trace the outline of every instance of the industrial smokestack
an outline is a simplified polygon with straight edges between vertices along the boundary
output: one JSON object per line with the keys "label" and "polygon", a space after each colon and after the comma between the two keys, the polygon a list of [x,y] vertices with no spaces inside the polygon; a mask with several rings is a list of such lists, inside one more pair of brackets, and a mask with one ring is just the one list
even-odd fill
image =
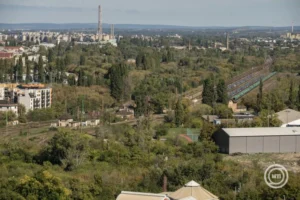
{"label": "industrial smokestack", "polygon": [[292,22],[292,32],[290,33],[293,33],[294,25],[293,23],[295,22]]}
{"label": "industrial smokestack", "polygon": [[102,29],[102,12],[101,5],[99,5],[98,10],[98,38],[100,42],[102,39],[102,34],[103,36]]}
{"label": "industrial smokestack", "polygon": [[226,47],[228,51],[229,49],[229,33],[226,34],[227,38],[227,44]]}
{"label": "industrial smokestack", "polygon": [[111,39],[114,39],[114,24],[111,24]]}

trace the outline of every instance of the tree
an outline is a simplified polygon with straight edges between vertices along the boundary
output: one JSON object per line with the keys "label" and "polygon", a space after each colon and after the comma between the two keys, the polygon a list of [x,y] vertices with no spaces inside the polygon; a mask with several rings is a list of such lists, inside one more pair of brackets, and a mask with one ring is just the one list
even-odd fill
{"label": "tree", "polygon": [[25,123],[27,122],[26,115],[26,109],[24,105],[22,104],[18,104],[18,119],[20,123]]}
{"label": "tree", "polygon": [[227,104],[228,102],[227,88],[226,87],[225,82],[222,78],[217,85],[217,102],[220,103]]}
{"label": "tree", "polygon": [[72,86],[76,85],[76,80],[74,75],[69,75],[68,78],[68,83],[71,87]]}
{"label": "tree", "polygon": [[296,105],[299,111],[300,109],[300,84],[298,87],[297,99],[296,100]]}
{"label": "tree", "polygon": [[295,101],[294,88],[294,82],[295,81],[291,80],[290,85],[289,94],[289,98],[287,103],[290,108],[294,108]]}
{"label": "tree", "polygon": [[183,124],[184,120],[184,110],[181,100],[178,100],[175,107],[175,123],[177,127],[181,126]]}
{"label": "tree", "polygon": [[215,101],[214,86],[212,83],[210,79],[208,79],[204,80],[204,82],[202,96],[202,103],[205,104],[212,106]]}
{"label": "tree", "polygon": [[85,65],[86,60],[84,55],[81,55],[80,58],[80,65]]}
{"label": "tree", "polygon": [[86,78],[85,73],[83,69],[80,69],[78,76],[78,78],[77,85],[80,86],[86,86],[85,81]]}
{"label": "tree", "polygon": [[61,180],[53,175],[49,172],[45,170],[46,171],[42,171],[38,172],[32,177],[26,175],[21,178],[20,179],[16,187],[16,191],[20,194],[27,199],[69,199],[70,194],[71,196],[71,192],[69,189],[65,188]]}
{"label": "tree", "polygon": [[28,60],[28,56],[27,54],[25,58],[26,70],[26,75],[25,82],[27,83],[31,82],[30,73],[30,65]]}
{"label": "tree", "polygon": [[259,93],[257,95],[257,103],[256,108],[257,106],[257,111],[260,111],[262,108],[263,92],[263,83],[261,78],[260,80],[259,89]]}
{"label": "tree", "polygon": [[18,62],[18,66],[17,64],[18,68],[17,70],[18,72],[18,77],[17,77],[19,82],[23,82],[23,65],[22,56],[20,56]]}
{"label": "tree", "polygon": [[48,62],[50,63],[54,61],[54,53],[52,49],[50,48],[48,51]]}
{"label": "tree", "polygon": [[45,77],[44,68],[43,64],[44,65],[42,57],[42,55],[39,56],[38,67],[38,81],[41,82],[45,82]]}
{"label": "tree", "polygon": [[89,148],[88,142],[89,140],[87,136],[78,133],[73,131],[62,130],[57,133],[49,142],[47,147],[42,151],[40,155],[39,162],[49,161],[53,164],[63,165],[66,170],[71,170],[77,167],[82,164],[87,157],[88,148]]}
{"label": "tree", "polygon": [[125,99],[129,97],[125,97],[124,93],[125,85],[125,80],[128,76],[128,67],[123,63],[119,63],[121,64],[116,64],[111,67],[109,71],[110,84],[111,94],[113,97],[120,101],[121,100],[127,100]]}
{"label": "tree", "polygon": [[68,53],[65,57],[64,62],[65,60],[65,64],[66,66],[70,64],[71,64],[71,58],[69,54]]}

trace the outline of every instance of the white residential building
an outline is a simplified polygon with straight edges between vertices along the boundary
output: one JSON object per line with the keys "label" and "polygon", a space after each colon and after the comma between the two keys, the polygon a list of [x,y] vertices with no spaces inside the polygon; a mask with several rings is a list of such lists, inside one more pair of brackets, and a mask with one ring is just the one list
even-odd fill
{"label": "white residential building", "polygon": [[18,96],[18,103],[25,105],[26,111],[31,110],[46,108],[52,107],[51,106],[52,102],[52,88],[48,88],[43,85],[35,84],[31,84],[27,85],[24,85],[18,86],[18,92],[17,90]]}
{"label": "white residential building", "polygon": [[5,112],[12,111],[17,117],[18,115],[18,104],[8,103],[3,103],[5,104],[0,103],[0,112]]}

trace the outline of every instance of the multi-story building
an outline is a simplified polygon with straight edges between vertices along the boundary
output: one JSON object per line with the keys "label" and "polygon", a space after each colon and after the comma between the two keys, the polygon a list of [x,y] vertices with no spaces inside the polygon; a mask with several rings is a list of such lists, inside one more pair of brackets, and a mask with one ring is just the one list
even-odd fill
{"label": "multi-story building", "polygon": [[52,99],[52,88],[45,87],[43,84],[25,84],[27,85],[22,85],[18,86],[17,94],[18,96],[18,103],[25,105],[26,111],[38,109],[47,108],[51,107]]}
{"label": "multi-story building", "polygon": [[0,112],[6,112],[10,111],[13,112],[17,117],[18,115],[18,104],[12,103],[8,103],[4,101],[0,101]]}
{"label": "multi-story building", "polygon": [[4,100],[10,103],[16,103],[15,96],[15,92],[14,92],[17,85],[17,84],[12,83],[8,84],[9,83],[2,83],[4,84],[0,84],[0,101],[4,101]]}

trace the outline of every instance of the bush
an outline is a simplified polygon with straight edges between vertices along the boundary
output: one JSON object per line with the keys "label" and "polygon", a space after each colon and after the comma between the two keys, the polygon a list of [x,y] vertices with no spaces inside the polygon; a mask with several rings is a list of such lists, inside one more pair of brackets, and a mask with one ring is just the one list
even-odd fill
{"label": "bush", "polygon": [[29,111],[28,115],[27,113],[27,119],[28,117],[29,121],[46,121],[55,119],[55,113],[53,109],[51,108],[47,108],[45,109],[40,109]]}

